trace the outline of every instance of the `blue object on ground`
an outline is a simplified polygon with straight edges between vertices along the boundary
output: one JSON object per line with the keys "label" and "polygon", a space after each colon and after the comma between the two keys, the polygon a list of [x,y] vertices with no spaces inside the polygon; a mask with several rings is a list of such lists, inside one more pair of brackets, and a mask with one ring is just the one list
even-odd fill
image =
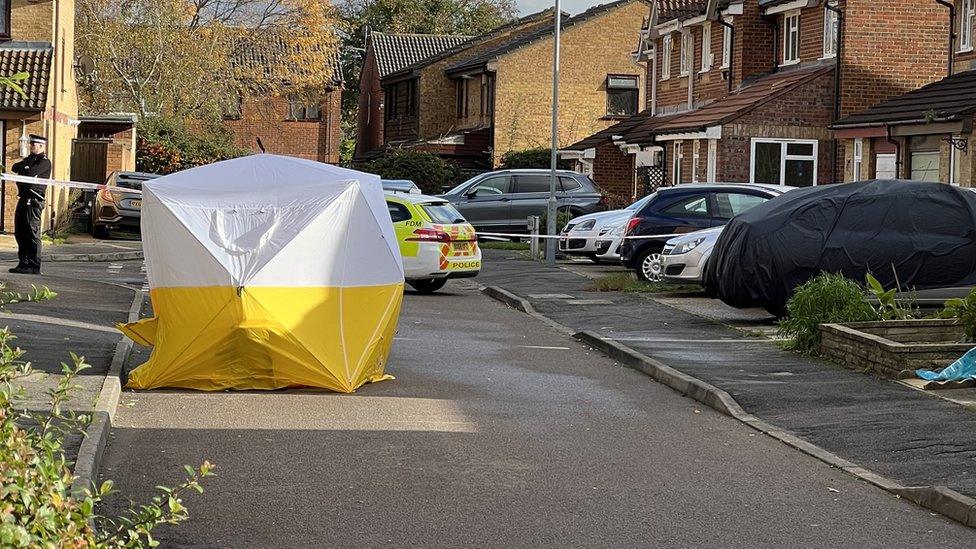
{"label": "blue object on ground", "polygon": [[916,375],[920,378],[927,381],[963,381],[972,379],[976,380],[976,348],[973,348],[948,367],[937,373],[933,371],[920,369],[916,371]]}

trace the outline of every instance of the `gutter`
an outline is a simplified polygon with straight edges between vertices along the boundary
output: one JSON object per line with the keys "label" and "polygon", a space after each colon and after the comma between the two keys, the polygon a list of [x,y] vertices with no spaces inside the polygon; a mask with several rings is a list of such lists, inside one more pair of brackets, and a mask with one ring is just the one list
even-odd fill
{"label": "gutter", "polygon": [[947,0],[936,0],[937,3],[948,8],[949,10],[949,24],[948,47],[948,59],[947,64],[948,76],[952,75],[954,71],[954,49],[956,34],[955,24],[957,11],[954,3]]}
{"label": "gutter", "polygon": [[883,122],[869,122],[850,124],[839,124],[831,125],[828,129],[851,129],[877,127],[885,127],[897,125],[905,125],[938,122],[950,122],[955,120],[955,117],[940,117],[942,118],[924,119],[915,119],[899,120]]}
{"label": "gutter", "polygon": [[[837,122],[840,118],[841,106],[841,87],[842,65],[843,41],[843,34],[845,23],[845,19],[843,11],[835,5],[833,5],[827,0],[824,4],[824,8],[836,14],[838,19],[837,27],[835,59],[835,79],[834,102],[833,122]],[[832,178],[834,183],[838,183],[838,166],[839,141],[834,135],[833,142],[833,155]]]}

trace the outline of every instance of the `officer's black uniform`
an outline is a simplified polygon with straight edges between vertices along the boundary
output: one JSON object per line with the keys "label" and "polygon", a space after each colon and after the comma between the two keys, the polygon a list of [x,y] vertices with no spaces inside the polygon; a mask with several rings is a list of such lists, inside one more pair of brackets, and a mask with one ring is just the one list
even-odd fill
{"label": "officer's black uniform", "polygon": [[[41,245],[40,225],[45,196],[45,186],[25,183],[17,183],[19,197],[15,213],[15,238],[18,245],[19,266],[9,270],[12,272],[38,274],[40,270],[39,256]],[[50,178],[52,168],[51,163],[44,153],[30,155],[13,165],[12,170],[17,175],[45,178]],[[31,136],[32,142],[46,142],[35,136]]]}

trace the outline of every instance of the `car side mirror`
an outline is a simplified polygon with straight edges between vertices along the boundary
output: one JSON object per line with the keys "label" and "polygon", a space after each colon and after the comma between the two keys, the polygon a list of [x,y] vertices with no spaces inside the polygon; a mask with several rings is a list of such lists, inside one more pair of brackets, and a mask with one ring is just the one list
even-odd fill
{"label": "car side mirror", "polygon": [[474,188],[464,192],[464,196],[468,198],[472,198],[478,195],[478,188],[476,187]]}

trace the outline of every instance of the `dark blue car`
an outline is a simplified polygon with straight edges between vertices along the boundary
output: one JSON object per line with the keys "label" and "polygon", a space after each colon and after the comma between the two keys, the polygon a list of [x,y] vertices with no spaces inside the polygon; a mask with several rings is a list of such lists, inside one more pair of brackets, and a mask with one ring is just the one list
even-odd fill
{"label": "dark blue car", "polygon": [[724,225],[733,217],[787,191],[790,187],[756,184],[685,184],[658,190],[652,199],[628,221],[620,249],[621,261],[626,267],[635,271],[639,279],[646,282],[662,280],[662,251],[666,242],[672,237],[666,235],[682,234]]}

